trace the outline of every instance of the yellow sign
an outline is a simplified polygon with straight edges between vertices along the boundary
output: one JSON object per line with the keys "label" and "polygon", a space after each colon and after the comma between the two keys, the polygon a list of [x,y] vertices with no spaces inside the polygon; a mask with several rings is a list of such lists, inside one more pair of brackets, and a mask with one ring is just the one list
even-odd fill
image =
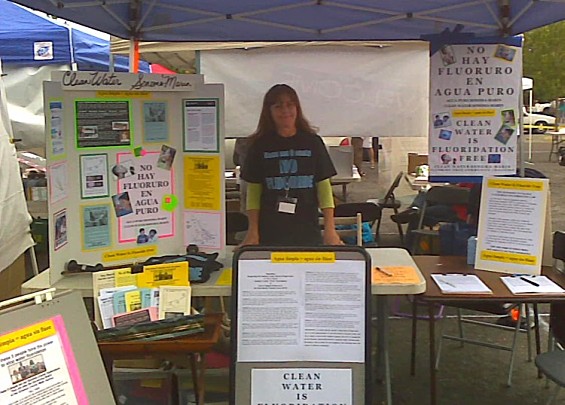
{"label": "yellow sign", "polygon": [[220,156],[216,155],[192,155],[184,157],[184,205],[185,209],[196,209],[213,210],[217,211],[221,210],[221,171]]}
{"label": "yellow sign", "polygon": [[56,334],[56,330],[53,321],[48,320],[4,335],[0,337],[0,354],[4,353],[35,342]]}
{"label": "yellow sign", "polygon": [[131,268],[125,268],[123,269],[118,269],[114,271],[115,287],[121,287],[125,286],[136,285],[137,281],[137,275],[132,273]]}
{"label": "yellow sign", "polygon": [[336,260],[335,256],[335,252],[272,252],[271,255],[271,262],[276,263],[334,263]]}
{"label": "yellow sign", "polygon": [[222,271],[222,272],[216,282],[217,287],[218,286],[231,286],[232,284],[232,272],[233,274],[232,268],[227,268]]}
{"label": "yellow sign", "polygon": [[135,98],[148,99],[152,97],[151,92],[145,91],[97,91],[96,94],[97,98]]}
{"label": "yellow sign", "polygon": [[495,251],[483,250],[480,255],[481,260],[495,261],[498,262],[515,264],[524,265],[536,266],[538,260],[536,256],[520,254],[503,252],[497,252]]}
{"label": "yellow sign", "polygon": [[103,261],[113,261],[133,259],[143,257],[157,255],[157,246],[146,246],[148,247],[143,247],[127,249],[118,250],[105,252],[102,257]]}
{"label": "yellow sign", "polygon": [[463,110],[455,110],[451,113],[453,118],[478,117],[496,117],[496,109],[465,109]]}
{"label": "yellow sign", "polygon": [[372,284],[417,284],[421,281],[414,267],[410,266],[390,266],[382,267],[372,267]]}
{"label": "yellow sign", "polygon": [[188,262],[184,261],[185,262],[157,264],[157,265],[144,266],[144,272],[137,275],[137,286],[140,287],[155,288],[161,286],[189,286],[189,271]]}
{"label": "yellow sign", "polygon": [[511,189],[519,191],[543,191],[545,183],[538,180],[521,180],[511,179],[507,180],[498,178],[492,178],[488,180],[488,187],[492,188],[503,189]]}

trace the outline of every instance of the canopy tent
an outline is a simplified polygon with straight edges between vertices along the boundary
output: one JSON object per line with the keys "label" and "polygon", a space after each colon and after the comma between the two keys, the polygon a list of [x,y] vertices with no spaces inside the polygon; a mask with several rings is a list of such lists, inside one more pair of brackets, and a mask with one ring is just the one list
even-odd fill
{"label": "canopy tent", "polygon": [[[76,65],[79,70],[90,70],[105,71],[109,70],[110,60],[110,47],[109,38],[93,35],[78,28],[69,26],[63,21],[40,15],[21,7],[6,0],[0,0],[0,15],[2,15],[2,24],[0,28],[0,57],[5,66],[15,65],[19,66]],[[114,70],[119,71],[128,71],[129,62],[127,57],[117,56],[114,61]],[[140,62],[140,71],[149,72],[149,64],[145,62]]]}
{"label": "canopy tent", "polygon": [[458,25],[463,33],[472,33],[477,37],[490,37],[514,35],[561,20],[565,18],[565,2],[550,0],[382,0],[299,1],[295,0],[241,0],[237,1],[217,0],[204,2],[195,0],[118,0],[93,1],[88,0],[15,0],[15,2],[91,27],[121,38],[145,41],[318,41],[345,40],[415,40],[427,35],[438,34],[447,29],[454,30]]}

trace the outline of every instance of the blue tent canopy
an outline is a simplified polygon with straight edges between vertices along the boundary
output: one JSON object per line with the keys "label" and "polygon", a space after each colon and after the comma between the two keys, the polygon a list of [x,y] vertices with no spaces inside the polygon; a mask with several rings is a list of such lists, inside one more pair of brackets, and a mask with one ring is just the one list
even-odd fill
{"label": "blue tent canopy", "polygon": [[94,28],[124,39],[134,38],[144,41],[323,41],[350,40],[417,40],[429,35],[438,34],[447,29],[452,31],[460,27],[463,33],[471,33],[478,37],[495,37],[516,35],[541,26],[565,19],[565,2],[546,0],[353,0],[236,0],[108,0],[102,1],[80,0],[13,0],[18,3]]}
{"label": "blue tent canopy", "polygon": [[[0,0],[0,13],[2,20],[0,27],[0,58],[3,64],[26,66],[37,66],[50,64],[59,65],[69,65],[76,62],[79,70],[88,70],[107,71],[110,64],[110,46],[109,41],[95,36],[76,28],[71,28],[49,19],[33,13],[7,0]],[[115,71],[128,71],[128,60],[124,57],[117,57],[114,62]],[[149,72],[149,63],[140,60],[140,71]]]}

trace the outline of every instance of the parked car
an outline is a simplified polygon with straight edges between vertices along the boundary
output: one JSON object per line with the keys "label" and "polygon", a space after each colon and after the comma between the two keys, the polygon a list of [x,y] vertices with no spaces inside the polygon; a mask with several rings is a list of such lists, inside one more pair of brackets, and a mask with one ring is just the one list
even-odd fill
{"label": "parked car", "polygon": [[529,125],[533,125],[539,128],[530,128],[533,130],[532,133],[539,133],[543,134],[550,128],[546,128],[555,125],[555,117],[548,115],[536,113],[529,113],[524,109],[523,117],[524,133],[529,133],[530,129]]}

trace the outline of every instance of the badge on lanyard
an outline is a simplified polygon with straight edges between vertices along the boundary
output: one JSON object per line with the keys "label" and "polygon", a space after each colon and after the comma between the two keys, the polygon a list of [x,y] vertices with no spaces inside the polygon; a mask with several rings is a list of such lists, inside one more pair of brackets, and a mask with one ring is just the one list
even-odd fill
{"label": "badge on lanyard", "polygon": [[298,198],[289,197],[289,181],[287,177],[285,189],[285,196],[277,198],[278,206],[278,212],[290,214],[294,214],[296,211],[296,207],[298,202]]}

